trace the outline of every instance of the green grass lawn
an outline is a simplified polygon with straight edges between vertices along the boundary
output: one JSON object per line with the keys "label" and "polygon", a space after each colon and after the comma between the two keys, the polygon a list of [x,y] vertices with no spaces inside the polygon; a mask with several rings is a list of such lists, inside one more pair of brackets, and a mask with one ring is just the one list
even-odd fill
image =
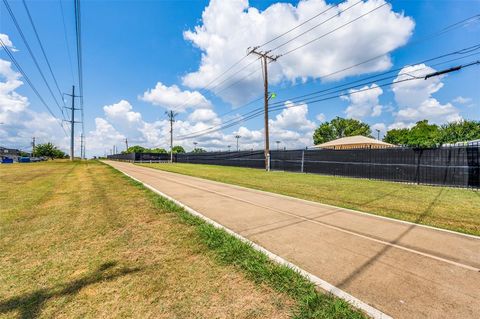
{"label": "green grass lawn", "polygon": [[289,268],[277,265],[245,243],[187,213],[182,209],[152,192],[105,164],[90,161],[86,162],[58,162],[0,165],[0,318],[7,318],[105,318],[131,317],[142,318],[361,318],[364,316],[341,300],[319,293],[310,282]]}
{"label": "green grass lawn", "polygon": [[476,235],[480,235],[480,192],[466,189],[426,186],[331,176],[282,172],[266,172],[262,170],[245,168],[221,166],[177,163],[173,164],[141,164],[159,169],[262,190],[333,205],[403,220]]}

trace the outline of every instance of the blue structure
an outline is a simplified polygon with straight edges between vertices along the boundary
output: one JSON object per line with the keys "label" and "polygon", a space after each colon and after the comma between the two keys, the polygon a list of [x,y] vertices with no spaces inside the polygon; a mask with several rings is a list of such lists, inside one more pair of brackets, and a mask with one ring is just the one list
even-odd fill
{"label": "blue structure", "polygon": [[13,163],[13,159],[12,158],[4,157],[3,159],[2,157],[1,163],[4,164],[9,164]]}

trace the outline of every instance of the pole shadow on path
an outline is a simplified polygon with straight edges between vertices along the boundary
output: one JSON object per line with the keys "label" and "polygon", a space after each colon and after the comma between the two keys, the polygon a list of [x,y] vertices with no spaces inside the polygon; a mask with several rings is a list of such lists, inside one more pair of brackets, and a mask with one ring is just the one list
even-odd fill
{"label": "pole shadow on path", "polygon": [[[385,245],[382,249],[369,259],[365,262],[348,276],[335,286],[342,289],[348,286],[354,279],[360,275],[370,267],[380,258],[387,253],[391,249],[395,247],[389,245]],[[443,193],[445,188],[440,188],[438,193],[421,215],[419,215],[413,223],[405,230],[396,237],[393,241],[388,242],[392,244],[397,244],[415,228],[429,215]]]}
{"label": "pole shadow on path", "polygon": [[107,281],[140,271],[140,268],[129,268],[125,267],[117,268],[113,268],[118,264],[115,262],[106,262],[98,267],[95,271],[78,279],[62,284],[57,285],[50,288],[41,289],[5,300],[0,300],[0,315],[15,311],[18,311],[18,318],[23,319],[29,319],[36,318],[40,315],[42,308],[47,301],[53,298],[77,294],[82,289],[87,286],[97,283]]}

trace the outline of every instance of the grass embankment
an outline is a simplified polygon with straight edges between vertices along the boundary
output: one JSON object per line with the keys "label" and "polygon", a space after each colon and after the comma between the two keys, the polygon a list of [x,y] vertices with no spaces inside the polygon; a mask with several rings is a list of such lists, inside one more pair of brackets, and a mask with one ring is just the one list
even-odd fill
{"label": "grass embankment", "polygon": [[0,289],[0,316],[25,318],[76,317],[234,318],[359,318],[363,316],[341,300],[317,292],[312,284],[289,268],[277,265],[248,245],[193,216],[113,169],[98,162],[55,163],[51,162],[19,165],[0,165],[0,172]]}
{"label": "grass embankment", "polygon": [[245,168],[209,165],[174,163],[176,164],[142,164],[142,165],[168,171],[252,188],[286,195],[375,214],[412,222],[476,235],[480,235],[480,192],[471,190],[406,184],[371,180],[284,172],[266,172],[262,170]]}

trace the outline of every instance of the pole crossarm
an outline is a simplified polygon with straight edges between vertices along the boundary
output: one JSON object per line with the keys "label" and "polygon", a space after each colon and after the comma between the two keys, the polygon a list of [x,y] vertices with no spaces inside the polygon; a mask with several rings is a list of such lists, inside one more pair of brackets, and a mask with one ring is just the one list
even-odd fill
{"label": "pole crossarm", "polygon": [[253,47],[252,49],[248,48],[248,54],[253,54],[266,59],[272,62],[276,61],[277,59],[281,57],[281,55],[272,55],[270,54],[271,50],[267,51],[261,51],[257,49],[260,47]]}

